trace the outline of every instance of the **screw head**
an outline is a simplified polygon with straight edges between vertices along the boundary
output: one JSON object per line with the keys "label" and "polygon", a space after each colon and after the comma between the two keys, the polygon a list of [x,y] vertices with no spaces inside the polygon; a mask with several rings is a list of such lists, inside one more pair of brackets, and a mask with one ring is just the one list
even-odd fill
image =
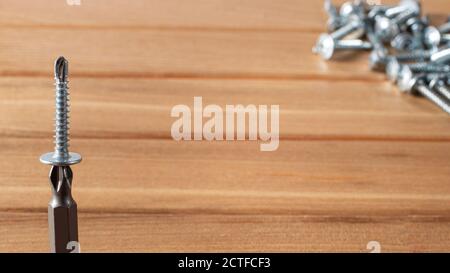
{"label": "screw head", "polygon": [[393,58],[389,60],[386,66],[386,73],[389,80],[394,83],[398,80],[399,74],[401,69],[401,65],[398,61],[397,59]]}
{"label": "screw head", "polygon": [[375,27],[375,31],[378,35],[380,39],[386,42],[390,41],[391,39],[397,35],[400,31],[399,26],[392,22],[392,20],[387,17],[383,16],[378,16],[377,18],[376,16]]}
{"label": "screw head", "polygon": [[334,39],[331,35],[327,34],[321,34],[319,38],[315,47],[314,51],[320,55],[323,59],[328,60],[332,58],[335,48],[335,41]]}
{"label": "screw head", "polygon": [[80,154],[69,152],[69,157],[65,158],[60,158],[57,153],[51,152],[52,153],[47,153],[41,156],[40,158],[40,162],[44,164],[56,166],[68,166],[76,164],[81,162],[82,158]]}
{"label": "screw head", "polygon": [[341,7],[339,11],[340,16],[344,18],[348,18],[351,16],[363,17],[364,13],[364,3],[361,1],[347,1],[341,5]]}
{"label": "screw head", "polygon": [[424,42],[428,47],[433,48],[439,46],[439,45],[441,41],[441,34],[439,30],[436,27],[432,26],[428,26],[424,31]]}
{"label": "screw head", "polygon": [[399,78],[398,82],[397,83],[400,90],[400,91],[405,92],[412,92],[413,89],[419,79],[419,78],[414,76],[413,72],[411,70],[408,66],[403,66],[400,71]]}
{"label": "screw head", "polygon": [[340,16],[341,16],[345,18],[349,16],[354,13],[354,8],[353,3],[349,2],[346,2],[342,4],[340,10],[339,9]]}

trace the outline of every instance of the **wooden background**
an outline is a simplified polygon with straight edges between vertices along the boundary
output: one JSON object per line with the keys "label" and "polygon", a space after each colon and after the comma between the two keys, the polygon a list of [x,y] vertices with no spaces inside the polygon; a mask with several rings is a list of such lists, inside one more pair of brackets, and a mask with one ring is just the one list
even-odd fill
{"label": "wooden background", "polygon": [[[400,94],[381,74],[370,72],[366,54],[346,54],[331,62],[324,62],[310,52],[319,33],[325,30],[326,17],[322,10],[322,1],[280,0],[81,0],[81,6],[68,6],[65,1],[38,0],[34,1],[0,0],[0,252],[49,252],[47,232],[47,203],[51,195],[47,176],[50,169],[37,161],[41,154],[52,150],[54,98],[52,69],[55,58],[62,54],[70,60],[72,111],[72,150],[84,155],[83,163],[74,167],[74,196],[79,206],[79,226],[81,250],[85,252],[180,251],[340,251],[365,252],[368,241],[379,241],[383,251],[450,251],[450,118],[425,99]],[[280,104],[281,141],[279,150],[271,153],[260,152],[258,142],[174,142],[170,136],[170,109],[177,104],[192,105],[194,96],[203,96],[204,104]],[[423,0],[425,11],[441,21],[450,11],[449,0]]]}

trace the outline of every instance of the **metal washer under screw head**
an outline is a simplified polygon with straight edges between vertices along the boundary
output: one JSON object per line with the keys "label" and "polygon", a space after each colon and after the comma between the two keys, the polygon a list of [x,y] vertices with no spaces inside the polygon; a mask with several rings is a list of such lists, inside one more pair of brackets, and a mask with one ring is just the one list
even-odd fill
{"label": "metal washer under screw head", "polygon": [[59,159],[54,157],[55,153],[51,152],[52,153],[47,153],[42,155],[40,158],[41,163],[49,165],[58,166],[68,166],[77,164],[81,162],[82,158],[80,154],[70,152],[68,157],[64,159]]}

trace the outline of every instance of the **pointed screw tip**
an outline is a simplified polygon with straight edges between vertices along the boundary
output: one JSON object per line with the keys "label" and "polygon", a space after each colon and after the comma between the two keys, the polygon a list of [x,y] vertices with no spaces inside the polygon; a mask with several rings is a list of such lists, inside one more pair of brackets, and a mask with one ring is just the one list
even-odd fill
{"label": "pointed screw tip", "polygon": [[67,78],[68,74],[68,61],[62,56],[60,56],[55,62],[55,77],[57,78],[61,81],[63,81]]}

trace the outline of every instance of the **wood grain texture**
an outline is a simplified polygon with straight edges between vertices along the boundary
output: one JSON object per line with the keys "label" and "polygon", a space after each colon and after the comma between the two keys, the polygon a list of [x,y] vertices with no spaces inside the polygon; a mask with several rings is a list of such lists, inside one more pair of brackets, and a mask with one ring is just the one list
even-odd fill
{"label": "wood grain texture", "polygon": [[[450,239],[450,196],[448,156],[450,146],[445,143],[388,143],[292,141],[284,142],[278,151],[269,155],[259,153],[257,143],[211,143],[185,142],[174,144],[169,140],[143,140],[130,144],[130,140],[75,140],[72,149],[85,151],[86,161],[75,167],[74,194],[80,206],[80,233],[85,251],[357,251],[363,251],[368,240],[380,240],[385,251],[445,251]],[[47,149],[48,141],[35,139],[10,139],[2,142],[1,151],[10,160],[1,171],[0,214],[3,238],[0,251],[8,251],[9,242],[14,242],[14,251],[46,251],[46,207],[42,206],[49,198],[48,183],[45,178],[48,170],[39,164],[34,156]],[[20,155],[16,154],[16,145],[22,146]],[[123,164],[124,158],[134,164]],[[31,236],[35,231],[41,236]]]}
{"label": "wood grain texture", "polygon": [[[327,215],[353,212],[357,215],[391,213],[395,214],[424,213],[434,211],[437,215],[448,212],[450,201],[448,179],[450,168],[446,162],[450,147],[447,143],[418,143],[311,141],[285,141],[275,153],[260,153],[258,143],[234,142],[175,142],[171,140],[142,140],[135,142],[128,140],[78,140],[73,141],[72,150],[83,151],[86,159],[82,165],[74,166],[76,186],[75,191],[83,193],[77,199],[85,205],[84,209],[102,209],[113,212],[132,211],[186,210],[193,208],[200,211],[243,213],[262,212],[286,214],[300,212],[319,213],[324,210]],[[1,208],[7,210],[22,209],[39,209],[49,196],[46,174],[48,169],[37,161],[36,156],[49,149],[50,143],[44,139],[5,139],[0,146],[4,156],[11,159],[0,172],[0,180],[3,187],[0,200]],[[431,179],[423,174],[428,171],[436,174]],[[17,144],[23,150],[19,155],[15,154]],[[13,180],[9,179],[14,172],[17,177]],[[41,177],[37,183],[32,177]],[[103,190],[108,190],[108,194],[101,194]],[[33,193],[31,198],[25,192]],[[124,160],[134,164],[124,164]]]}
{"label": "wood grain texture", "polygon": [[[157,138],[170,139],[171,124],[177,119],[170,116],[170,111],[174,105],[183,104],[193,107],[193,96],[202,96],[204,106],[214,103],[224,108],[228,104],[280,105],[280,138],[288,140],[322,139],[329,140],[433,141],[450,141],[448,116],[425,99],[399,94],[397,90],[388,83],[378,82],[351,81],[335,82],[331,80],[312,81],[244,80],[156,79],[128,79],[92,78],[80,77],[71,82],[71,96],[74,102],[72,109],[72,138],[135,138],[142,139]],[[51,138],[53,113],[52,78],[14,77],[5,77],[0,80],[0,113],[3,117],[0,121],[0,134],[4,136]],[[116,124],[119,115],[122,122]]]}
{"label": "wood grain texture", "polygon": [[[323,11],[323,1],[319,0],[306,1],[300,0],[285,0],[281,1],[261,0],[171,0],[162,1],[158,0],[135,0],[126,2],[119,0],[81,0],[82,4],[76,7],[67,5],[65,1],[37,0],[24,4],[14,0],[1,0],[0,5],[0,25],[19,27],[44,28],[82,28],[86,29],[99,28],[156,29],[176,29],[208,31],[264,31],[268,30],[302,32],[323,31],[325,27],[326,16]],[[446,13],[450,3],[446,0],[421,1],[424,9],[428,14],[441,15]],[[384,4],[396,4],[397,0],[383,0]],[[335,0],[334,3],[339,4],[346,0]]]}
{"label": "wood grain texture", "polygon": [[[71,76],[90,76],[116,78],[182,78],[267,79],[305,79],[329,76],[339,79],[382,80],[384,75],[371,73],[366,62],[367,56],[363,54],[356,54],[354,59],[362,60],[351,67],[344,62],[335,62],[327,63],[310,53],[317,37],[317,33],[252,32],[247,33],[233,32],[213,32],[153,30],[118,30],[76,29],[70,31],[70,39],[66,39],[67,29],[29,29],[5,28],[0,30],[0,34],[2,38],[0,56],[1,64],[0,75],[22,75],[45,76],[52,74],[52,60],[56,51],[71,60]],[[21,41],[25,38],[34,42],[28,44]],[[27,62],[17,62],[25,56]]]}
{"label": "wood grain texture", "polygon": [[[220,251],[289,252],[324,251],[365,252],[368,241],[379,240],[383,251],[417,252],[450,251],[450,118],[424,99],[400,94],[379,74],[368,70],[366,54],[345,54],[329,63],[311,54],[311,48],[326,23],[321,1],[215,0],[83,1],[80,7],[67,6],[63,1],[38,0],[25,4],[19,1],[1,0],[0,6],[0,157],[0,186],[0,252],[48,252],[46,205],[50,196],[47,167],[38,162],[39,155],[52,149],[53,90],[52,63],[56,56],[65,55],[70,61],[72,150],[84,155],[83,163],[74,167],[74,195],[78,203],[81,248],[83,252]],[[275,153],[259,152],[259,142],[176,142],[170,138],[170,109],[177,104],[192,105],[194,96],[202,96],[205,104],[280,104],[280,147]],[[423,1],[425,11],[440,21],[450,10],[448,0]]]}
{"label": "wood grain texture", "polygon": [[[448,251],[449,233],[449,222],[415,217],[390,219],[376,218],[361,222],[342,219],[319,218],[303,216],[263,215],[203,215],[199,213],[193,214],[119,214],[79,212],[81,251],[117,252],[121,251],[132,252],[136,251],[147,252],[178,252],[182,251],[195,252],[314,252],[330,251],[353,252],[367,252],[366,246],[369,241],[376,239],[382,244],[381,251],[411,252],[436,251]],[[10,212],[0,214],[0,232],[4,235],[2,241],[7,243],[0,244],[0,251],[29,252],[29,250],[43,252],[48,250],[46,213],[18,213]],[[21,232],[10,233],[9,229]],[[15,245],[13,249],[4,246]],[[115,228],[104,228],[111,225]]]}

